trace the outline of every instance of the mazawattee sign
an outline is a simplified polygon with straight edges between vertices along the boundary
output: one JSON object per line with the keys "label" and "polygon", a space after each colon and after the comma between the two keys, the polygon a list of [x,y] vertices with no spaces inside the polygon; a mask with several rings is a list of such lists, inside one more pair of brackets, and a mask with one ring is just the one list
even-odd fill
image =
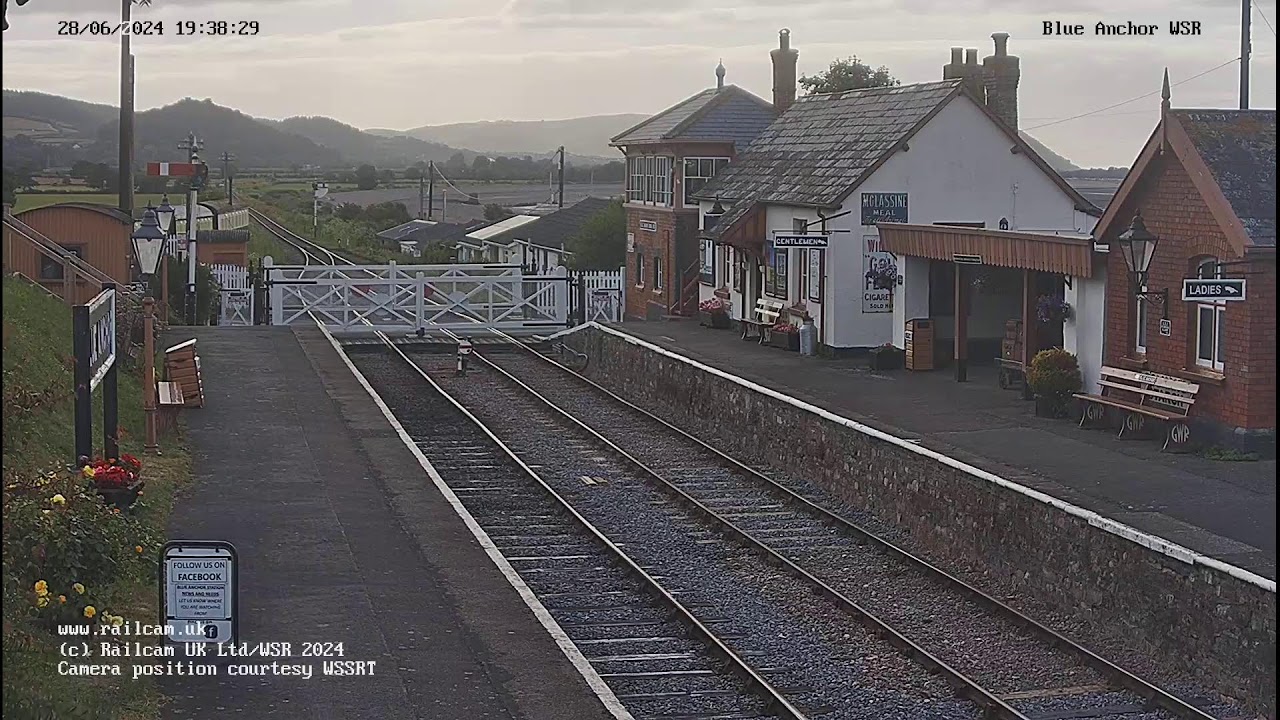
{"label": "mazawattee sign", "polygon": [[908,193],[861,193],[861,226],[872,226],[882,222],[891,222],[906,223],[908,219]]}

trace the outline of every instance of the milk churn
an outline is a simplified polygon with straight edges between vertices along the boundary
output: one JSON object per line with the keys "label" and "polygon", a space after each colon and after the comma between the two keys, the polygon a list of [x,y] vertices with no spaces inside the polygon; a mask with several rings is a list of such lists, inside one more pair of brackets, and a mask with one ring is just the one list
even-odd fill
{"label": "milk churn", "polygon": [[800,354],[804,356],[812,356],[816,355],[817,333],[816,328],[811,317],[806,314],[802,319],[802,324],[799,331],[800,347]]}

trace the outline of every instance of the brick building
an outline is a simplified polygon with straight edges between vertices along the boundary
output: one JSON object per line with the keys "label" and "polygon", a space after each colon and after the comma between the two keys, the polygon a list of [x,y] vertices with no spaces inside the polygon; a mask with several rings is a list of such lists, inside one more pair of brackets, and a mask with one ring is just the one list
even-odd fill
{"label": "brick building", "polygon": [[[1110,247],[1106,317],[1105,358],[1108,365],[1174,376],[1200,385],[1191,417],[1202,441],[1236,447],[1274,450],[1276,419],[1276,224],[1275,165],[1276,111],[1169,109],[1167,76],[1161,119],[1095,230],[1095,238]],[[1167,309],[1154,298],[1140,299],[1115,239],[1129,227],[1135,215],[1141,215],[1147,229],[1158,238],[1149,266],[1146,291],[1168,290]],[[1242,278],[1246,280],[1245,301],[1182,301],[1184,278]]]}
{"label": "brick building", "polygon": [[729,163],[795,99],[797,50],[790,48],[789,30],[780,31],[780,46],[771,53],[774,69],[774,100],[772,104],[736,86],[724,84],[724,65],[716,67],[717,85],[692,96],[612,138],[611,143],[626,155],[627,281],[634,289],[627,292],[626,316],[636,318],[654,318],[697,311],[701,258],[699,252],[699,203],[692,197],[723,167]]}

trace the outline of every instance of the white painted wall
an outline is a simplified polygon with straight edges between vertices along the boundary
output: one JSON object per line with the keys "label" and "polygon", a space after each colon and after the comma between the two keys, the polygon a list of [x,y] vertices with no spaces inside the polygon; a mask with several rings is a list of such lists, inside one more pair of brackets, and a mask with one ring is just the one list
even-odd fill
{"label": "white painted wall", "polygon": [[895,295],[892,316],[892,343],[900,349],[905,347],[905,330],[906,322],[913,319],[929,317],[929,259],[914,257],[899,258],[899,272],[903,278],[903,284],[898,287]]}
{"label": "white painted wall", "polygon": [[1106,254],[1094,253],[1092,266],[1093,276],[1089,278],[1073,277],[1072,286],[1065,289],[1064,299],[1072,307],[1072,315],[1064,324],[1064,349],[1076,355],[1080,366],[1082,377],[1082,386],[1085,392],[1096,392],[1103,362],[1106,292]]}

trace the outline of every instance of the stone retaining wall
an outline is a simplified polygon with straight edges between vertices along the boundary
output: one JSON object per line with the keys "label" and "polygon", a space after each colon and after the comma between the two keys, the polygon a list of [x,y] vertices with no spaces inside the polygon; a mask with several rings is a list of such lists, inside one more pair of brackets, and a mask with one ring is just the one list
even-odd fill
{"label": "stone retaining wall", "polygon": [[1131,531],[1140,542],[1107,529],[1108,522],[987,474],[861,426],[762,392],[744,381],[724,377],[608,331],[590,326],[559,338],[590,356],[587,374],[624,397],[702,435],[715,431],[721,449],[746,462],[800,470],[840,498],[904,529],[931,558],[961,566],[984,565],[992,575],[1137,647],[1147,647],[1197,681],[1250,704],[1257,711],[1275,717],[1276,671],[1276,597],[1273,589],[1192,560],[1190,553],[1174,546],[1173,556],[1142,544],[1159,546],[1159,540]]}

